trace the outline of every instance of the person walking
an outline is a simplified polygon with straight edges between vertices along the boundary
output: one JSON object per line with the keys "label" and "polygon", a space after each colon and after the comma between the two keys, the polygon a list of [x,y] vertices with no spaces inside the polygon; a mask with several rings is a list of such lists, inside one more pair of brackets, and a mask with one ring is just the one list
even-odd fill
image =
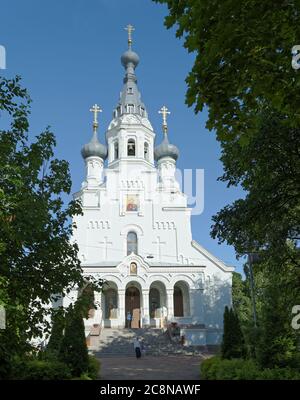
{"label": "person walking", "polygon": [[127,322],[127,327],[130,328],[131,328],[131,323],[132,317],[130,311],[128,311],[127,314],[126,318]]}
{"label": "person walking", "polygon": [[135,338],[133,343],[136,356],[137,359],[141,357],[141,345],[138,339],[139,338]]}

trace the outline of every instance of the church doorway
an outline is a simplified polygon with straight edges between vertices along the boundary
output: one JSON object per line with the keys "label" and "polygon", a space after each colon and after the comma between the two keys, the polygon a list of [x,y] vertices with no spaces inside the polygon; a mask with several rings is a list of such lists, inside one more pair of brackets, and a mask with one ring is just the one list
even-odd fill
{"label": "church doorway", "polygon": [[167,301],[166,288],[164,283],[160,281],[155,281],[151,283],[149,294],[149,306],[150,326],[157,328],[161,328],[165,325],[166,321],[167,311],[167,307],[166,303]]}
{"label": "church doorway", "polygon": [[186,317],[190,316],[190,304],[189,291],[189,287],[187,283],[183,281],[180,281],[175,284],[174,289],[173,302],[174,300],[174,317]]}
{"label": "church doorway", "polygon": [[[135,329],[140,328],[140,292],[138,288],[134,286],[130,286],[126,289],[125,296],[125,308],[126,326]],[[131,317],[131,323],[128,322],[127,316],[130,311]]]}
{"label": "church doorway", "polygon": [[174,316],[177,317],[183,317],[184,314],[183,309],[183,296],[181,288],[177,286],[175,286],[174,291]]}

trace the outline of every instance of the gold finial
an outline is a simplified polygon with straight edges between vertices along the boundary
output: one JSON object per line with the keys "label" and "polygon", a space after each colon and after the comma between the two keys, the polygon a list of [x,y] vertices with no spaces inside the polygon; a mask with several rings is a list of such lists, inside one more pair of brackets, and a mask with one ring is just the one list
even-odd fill
{"label": "gold finial", "polygon": [[132,32],[136,29],[130,24],[128,24],[127,27],[123,28],[126,30],[127,30],[128,34],[128,44],[129,48],[131,48],[132,42]]}
{"label": "gold finial", "polygon": [[97,114],[103,111],[102,110],[97,104],[94,104],[90,110],[88,111],[93,112],[94,116],[93,123],[93,130],[96,131],[98,127],[98,116]]}
{"label": "gold finial", "polygon": [[162,128],[163,126],[163,132],[166,133],[167,133],[167,115],[170,114],[170,110],[169,112],[166,106],[163,106],[158,112],[158,113],[162,114],[163,119],[163,123]]}

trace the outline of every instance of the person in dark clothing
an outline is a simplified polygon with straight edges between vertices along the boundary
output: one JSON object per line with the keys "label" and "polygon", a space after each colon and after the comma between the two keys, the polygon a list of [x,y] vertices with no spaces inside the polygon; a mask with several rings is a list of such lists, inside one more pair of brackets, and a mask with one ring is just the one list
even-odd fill
{"label": "person in dark clothing", "polygon": [[133,343],[136,356],[136,358],[140,358],[141,356],[141,346],[139,341],[138,338],[135,338]]}

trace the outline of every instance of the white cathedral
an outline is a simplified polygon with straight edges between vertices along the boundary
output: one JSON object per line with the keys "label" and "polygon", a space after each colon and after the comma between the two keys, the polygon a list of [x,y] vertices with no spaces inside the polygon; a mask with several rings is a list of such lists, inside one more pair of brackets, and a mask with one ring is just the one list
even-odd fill
{"label": "white cathedral", "polygon": [[[192,239],[191,226],[191,209],[187,207],[187,196],[181,191],[175,175],[176,163],[179,153],[177,147],[169,142],[167,124],[168,109],[164,106],[160,111],[163,121],[163,140],[155,147],[155,134],[137,86],[135,71],[140,59],[132,49],[131,33],[133,28],[128,25],[128,49],[120,58],[125,71],[124,83],[120,98],[106,133],[106,146],[99,141],[97,132],[99,107],[95,104],[91,110],[94,114],[92,140],[81,149],[86,168],[86,177],[80,190],[73,196],[82,202],[83,214],[73,219],[77,227],[73,238],[77,243],[84,273],[105,280],[104,291],[95,294],[96,308],[85,321],[86,333],[96,328],[121,328],[128,326],[128,312],[131,317],[130,325],[132,329],[145,327],[162,328],[173,322],[184,330],[186,337],[190,336],[190,344],[216,344],[221,341],[224,307],[231,304],[232,267],[227,266]],[[73,300],[66,296],[63,301],[65,307]]]}

